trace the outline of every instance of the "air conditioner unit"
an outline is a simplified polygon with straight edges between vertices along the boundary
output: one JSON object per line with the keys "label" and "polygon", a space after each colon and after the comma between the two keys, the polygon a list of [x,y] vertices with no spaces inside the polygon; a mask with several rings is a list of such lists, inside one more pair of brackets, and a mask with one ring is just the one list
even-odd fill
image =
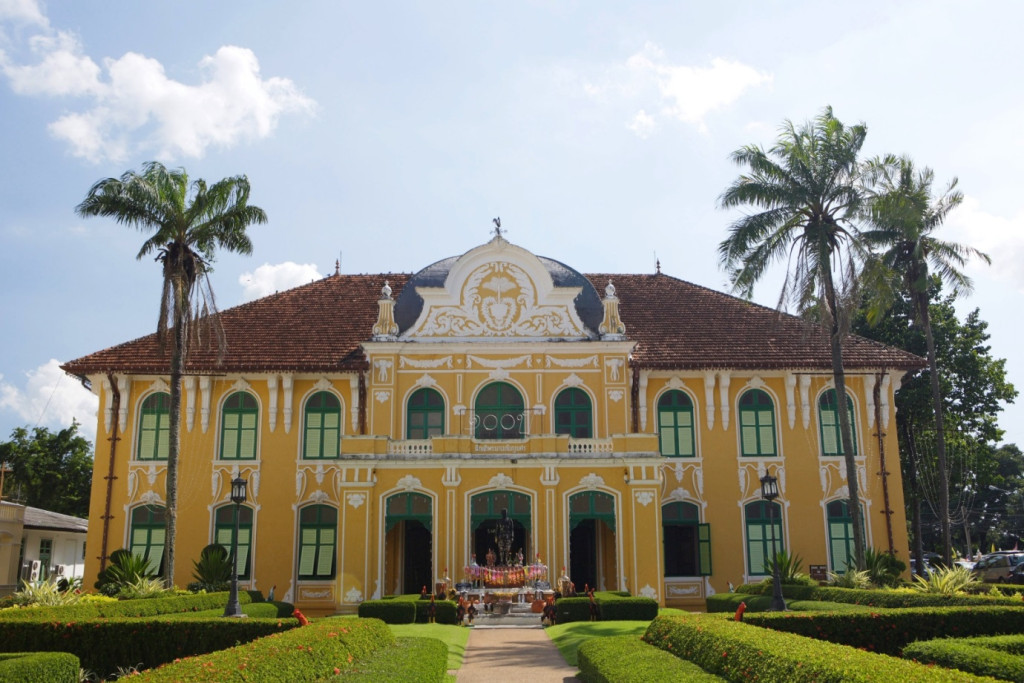
{"label": "air conditioner unit", "polygon": [[38,560],[34,560],[31,564],[30,580],[34,582],[39,580],[40,576],[41,568],[41,562]]}

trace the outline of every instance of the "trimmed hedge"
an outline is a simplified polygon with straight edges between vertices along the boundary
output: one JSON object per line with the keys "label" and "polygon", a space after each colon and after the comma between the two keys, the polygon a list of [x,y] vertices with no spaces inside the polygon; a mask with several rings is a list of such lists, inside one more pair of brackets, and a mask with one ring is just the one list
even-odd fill
{"label": "trimmed hedge", "polygon": [[[725,612],[734,613],[741,602],[745,602],[747,606],[746,613],[761,612],[769,611],[771,606],[771,596],[734,593],[719,593],[706,598],[706,611],[710,613],[717,612]],[[787,608],[796,611],[835,611],[839,612],[864,611],[870,611],[875,608],[869,606],[850,603],[841,603],[805,600],[792,600],[787,602]]]}
{"label": "trimmed hedge", "polygon": [[720,677],[706,672],[694,663],[684,660],[645,642],[636,636],[612,636],[591,639],[581,643],[577,651],[578,664],[580,671],[578,678],[589,683],[648,683],[652,681],[671,681],[688,682],[721,681]]}
{"label": "trimmed hedge", "polygon": [[590,607],[589,598],[583,597],[568,598],[564,597],[555,601],[557,623],[561,624],[576,621],[590,621]]}
{"label": "trimmed hedge", "polygon": [[995,637],[952,639],[938,639],[910,644],[904,649],[903,656],[919,662],[933,664],[1005,680],[1024,681],[1024,635],[1008,635]]}
{"label": "trimmed hedge", "polygon": [[[994,597],[979,595],[963,595],[949,596],[938,594],[920,593],[907,590],[870,590],[815,586],[783,585],[783,594],[786,600],[808,600],[857,604],[876,607],[897,608],[931,607],[982,606],[1024,606],[1022,600],[1009,597]],[[771,587],[758,584],[743,584],[736,589],[737,593],[748,595],[770,595]]]}
{"label": "trimmed hedge", "polygon": [[[247,617],[271,619],[282,618],[291,618],[295,607],[290,603],[273,601],[275,602],[250,603],[241,605],[242,611]],[[162,615],[157,618],[187,620],[201,618],[212,618],[223,617],[224,607],[204,611]]]}
{"label": "trimmed hedge", "polygon": [[354,662],[352,671],[341,671],[339,678],[346,680],[363,680],[372,682],[387,681],[445,681],[447,677],[447,664],[448,648],[442,641],[433,638],[399,637],[394,646],[380,649],[368,658]]}
{"label": "trimmed hedge", "polygon": [[875,652],[897,655],[908,644],[914,641],[945,637],[986,636],[1024,632],[1024,610],[1019,607],[950,607],[946,608],[913,608],[850,613],[814,612],[766,612],[744,616],[745,623],[823,640]]}
{"label": "trimmed hedge", "polygon": [[626,620],[649,621],[658,616],[659,605],[654,599],[640,597],[621,597],[616,595],[601,598],[597,600],[598,606],[599,619],[603,621],[619,621]]}
{"label": "trimmed hedge", "polygon": [[78,683],[80,666],[78,657],[64,652],[22,652],[0,654],[0,681],[7,683],[37,683],[41,681],[56,683]]}
{"label": "trimmed hedge", "polygon": [[[435,601],[435,623],[453,625],[457,623],[457,606],[455,602],[446,600],[444,601]],[[429,623],[429,601],[418,601],[411,603],[415,605],[415,623]],[[482,606],[478,606],[478,613],[482,612]]]}
{"label": "trimmed hedge", "polygon": [[[229,593],[188,594],[155,598],[128,600],[113,602],[85,602],[73,605],[61,606],[39,606],[20,608],[11,608],[0,611],[0,621],[44,621],[75,622],[90,619],[102,618],[147,617],[173,613],[203,611],[218,608],[224,609],[229,597]],[[264,602],[262,593],[258,591],[239,591],[239,600],[241,604]]]}
{"label": "trimmed hedge", "polygon": [[734,621],[723,615],[707,615],[695,614],[683,616],[660,616],[651,623],[643,637],[646,642],[693,662],[708,672],[720,675],[731,681],[745,681],[756,677],[758,681],[794,683],[810,682],[829,683],[872,681],[973,681],[979,679],[965,672],[927,667],[905,660],[879,655],[848,647],[807,638],[790,633],[762,629]]}
{"label": "trimmed hedge", "polygon": [[391,631],[382,621],[374,619],[323,618],[306,625],[241,645],[200,656],[185,658],[143,673],[140,679],[149,681],[218,682],[245,681],[250,683],[290,681],[324,680],[355,669],[359,662],[382,650],[394,652],[395,638]]}
{"label": "trimmed hedge", "polygon": [[362,618],[376,618],[387,624],[407,624],[416,622],[416,602],[405,600],[367,600],[358,605],[358,616]]}
{"label": "trimmed hedge", "polygon": [[70,652],[79,658],[82,667],[102,675],[110,674],[120,667],[141,665],[148,668],[172,661],[176,658],[212,652],[295,627],[299,623],[294,619],[227,619],[219,617],[132,619],[128,618],[57,622],[20,621],[14,622],[0,621],[0,650],[14,652],[27,651]]}

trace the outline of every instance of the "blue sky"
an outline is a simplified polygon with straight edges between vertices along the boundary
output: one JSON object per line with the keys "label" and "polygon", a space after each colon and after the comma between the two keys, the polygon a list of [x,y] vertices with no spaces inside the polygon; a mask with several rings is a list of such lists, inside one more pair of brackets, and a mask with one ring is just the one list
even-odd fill
{"label": "blue sky", "polygon": [[[734,215],[716,208],[717,197],[738,172],[727,156],[744,143],[771,144],[782,120],[804,121],[829,104],[844,122],[869,125],[865,154],[904,153],[935,170],[938,186],[957,175],[967,199],[939,234],[991,253],[993,266],[970,265],[976,293],[959,304],[963,312],[978,307],[990,326],[993,355],[1006,359],[1010,380],[1024,388],[1019,310],[1024,283],[1024,220],[1018,176],[1024,141],[1024,92],[1016,83],[1024,66],[1018,31],[1024,23],[1024,4],[1013,2],[731,2],[314,2],[59,2],[0,0],[0,335],[0,440],[20,425],[62,427],[76,416],[91,439],[95,431],[96,399],[57,369],[59,363],[154,331],[160,287],[158,264],[134,259],[144,235],[100,219],[80,220],[73,211],[93,183],[155,159],[210,180],[245,173],[252,183],[252,202],[267,210],[270,224],[253,228],[254,254],[219,257],[212,280],[221,309],[334,272],[336,258],[343,272],[410,272],[488,240],[492,217],[500,216],[510,241],[588,272],[654,272],[656,257],[667,274],[724,291],[715,249]],[[1001,415],[1007,441],[1024,445],[1024,400]],[[781,276],[778,271],[756,290],[757,302],[774,305]]]}

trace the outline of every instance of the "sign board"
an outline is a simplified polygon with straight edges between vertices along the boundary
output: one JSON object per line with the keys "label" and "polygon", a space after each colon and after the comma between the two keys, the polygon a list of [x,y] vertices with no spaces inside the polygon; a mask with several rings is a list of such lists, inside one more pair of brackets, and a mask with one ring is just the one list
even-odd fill
{"label": "sign board", "polygon": [[809,565],[809,574],[811,579],[818,581],[827,581],[828,577],[828,570],[827,565]]}

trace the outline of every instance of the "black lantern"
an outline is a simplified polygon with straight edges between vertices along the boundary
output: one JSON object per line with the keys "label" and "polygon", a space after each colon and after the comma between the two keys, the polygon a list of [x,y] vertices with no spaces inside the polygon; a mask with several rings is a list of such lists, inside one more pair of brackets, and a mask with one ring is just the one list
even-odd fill
{"label": "black lantern", "polygon": [[246,493],[247,481],[239,476],[232,480],[231,487],[230,500],[235,504],[234,527],[232,539],[231,562],[231,584],[228,602],[223,616],[239,618],[248,616],[242,612],[238,597],[238,564],[237,560],[239,527],[240,507],[246,500]]}
{"label": "black lantern", "polygon": [[770,475],[766,470],[765,474],[760,478],[762,499],[768,502],[769,519],[771,530],[772,552],[772,563],[773,590],[770,611],[786,611],[786,605],[782,591],[779,568],[774,519],[774,502],[779,496],[777,477]]}

